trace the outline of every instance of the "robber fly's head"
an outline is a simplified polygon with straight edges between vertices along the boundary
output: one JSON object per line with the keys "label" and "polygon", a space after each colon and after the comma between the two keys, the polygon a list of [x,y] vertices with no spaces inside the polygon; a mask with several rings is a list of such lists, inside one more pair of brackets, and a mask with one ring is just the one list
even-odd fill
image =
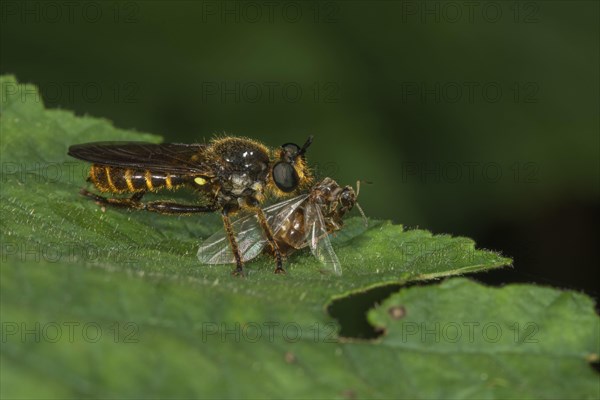
{"label": "robber fly's head", "polygon": [[312,180],[310,172],[305,160],[305,152],[312,142],[313,137],[311,135],[302,147],[292,143],[285,143],[278,151],[275,163],[272,170],[272,179],[273,183],[278,190],[284,194],[292,193],[299,188],[307,185]]}

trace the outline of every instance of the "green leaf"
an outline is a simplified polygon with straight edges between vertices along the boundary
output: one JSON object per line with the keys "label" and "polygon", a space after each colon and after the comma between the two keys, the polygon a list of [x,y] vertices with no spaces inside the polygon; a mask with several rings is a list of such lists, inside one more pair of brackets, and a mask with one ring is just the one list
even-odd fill
{"label": "green leaf", "polygon": [[400,291],[369,312],[368,317],[370,322],[385,332],[378,344],[397,356],[398,385],[396,389],[402,391],[402,384],[419,385],[413,393],[424,398],[445,398],[458,397],[483,398],[597,398],[600,393],[598,376],[587,362],[598,361],[600,330],[600,320],[594,310],[594,304],[587,296],[577,293],[527,285],[511,285],[500,288],[485,287],[463,278],[456,278],[435,286],[414,287]]}
{"label": "green leaf", "polygon": [[[0,121],[2,172],[1,206],[2,246],[1,292],[2,300],[2,397],[140,397],[152,395],[187,397],[363,397],[418,396],[420,382],[435,386],[445,381],[409,373],[412,385],[402,385],[393,375],[394,368],[409,368],[399,361],[405,353],[399,348],[367,342],[346,342],[337,338],[337,323],[324,311],[331,300],[375,286],[401,283],[484,270],[510,264],[511,260],[491,251],[478,250],[470,239],[411,230],[383,221],[371,221],[366,229],[358,218],[351,218],[333,242],[344,269],[343,277],[320,275],[318,262],[306,251],[295,254],[286,262],[287,275],[273,275],[274,261],[264,256],[247,265],[248,277],[239,280],[230,276],[231,266],[208,266],[198,263],[195,252],[202,239],[222,228],[216,215],[177,217],[109,209],[105,211],[77,193],[85,183],[87,165],[66,156],[68,145],[99,140],[141,140],[159,142],[161,137],[115,129],[108,120],[76,116],[68,111],[45,109],[34,87],[18,83],[13,77],[3,77]],[[474,383],[465,377],[446,394],[455,397],[467,397]],[[534,392],[536,379],[511,393]]]}

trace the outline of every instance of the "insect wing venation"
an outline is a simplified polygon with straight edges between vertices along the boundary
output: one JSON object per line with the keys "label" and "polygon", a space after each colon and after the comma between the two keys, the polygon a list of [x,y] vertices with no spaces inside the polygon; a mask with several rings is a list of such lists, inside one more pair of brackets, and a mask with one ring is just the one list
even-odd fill
{"label": "insect wing venation", "polygon": [[[232,225],[237,237],[239,252],[243,262],[248,261],[256,257],[262,250],[267,242],[262,230],[255,215],[249,215],[235,221]],[[222,229],[204,241],[199,248],[197,255],[200,262],[211,265],[220,264],[231,264],[236,262],[234,255],[224,230]]]}
{"label": "insect wing venation", "polygon": [[[244,262],[251,260],[260,254],[268,242],[256,216],[257,215],[248,215],[233,221],[232,226],[235,233],[241,257]],[[197,255],[200,262],[211,265],[220,264],[228,264],[235,263],[235,258],[226,234],[224,230],[220,230],[208,238],[200,246]],[[263,209],[267,221],[275,236],[280,231],[283,225],[289,217],[309,197],[306,195],[301,195],[285,201],[277,203]]]}
{"label": "insect wing venation", "polygon": [[71,156],[86,161],[106,166],[138,168],[171,173],[188,174],[213,174],[212,168],[204,163],[202,159],[202,154],[206,147],[202,144],[189,144],[167,143],[157,144],[141,142],[95,142],[70,146],[68,153]]}
{"label": "insect wing venation", "polygon": [[325,222],[319,206],[313,203],[309,203],[305,209],[306,236],[305,241],[309,246],[313,255],[318,259],[325,268],[324,271],[338,275],[342,274],[341,264],[331,244]]}

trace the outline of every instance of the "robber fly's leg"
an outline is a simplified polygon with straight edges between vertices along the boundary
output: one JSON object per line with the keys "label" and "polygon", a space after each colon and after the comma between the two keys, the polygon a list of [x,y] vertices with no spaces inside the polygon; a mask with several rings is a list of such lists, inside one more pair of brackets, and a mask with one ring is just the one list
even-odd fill
{"label": "robber fly's leg", "polygon": [[141,202],[141,200],[145,192],[139,192],[135,193],[129,198],[107,198],[82,189],[80,193],[83,195],[92,199],[97,203],[101,205],[140,210],[145,210],[165,214],[187,214],[213,212],[219,209],[216,204],[205,206],[182,204],[164,201],[157,201],[145,203]]}
{"label": "robber fly's leg", "polygon": [[163,214],[175,215],[180,214],[206,213],[216,211],[220,208],[216,204],[204,206],[196,205],[182,204],[173,202],[163,201],[153,201],[142,205],[142,209]]}
{"label": "robber fly's leg", "polygon": [[274,255],[276,259],[276,268],[274,272],[277,274],[282,273],[286,273],[282,266],[282,258],[281,253],[276,241],[274,239],[273,233],[261,208],[256,208],[255,210],[258,220],[273,251]]}
{"label": "robber fly's leg", "polygon": [[236,269],[232,273],[232,275],[237,276],[242,276],[244,275],[242,258],[240,254],[238,245],[233,229],[230,218],[226,210],[223,210],[222,215],[223,222],[226,233],[233,253],[235,258],[236,264]]}
{"label": "robber fly's leg", "polygon": [[146,192],[139,192],[135,193],[129,198],[109,198],[98,195],[91,192],[85,189],[80,190],[80,194],[90,198],[94,200],[97,204],[102,205],[125,208],[134,209],[143,209],[144,207],[143,203],[140,201],[145,193]]}

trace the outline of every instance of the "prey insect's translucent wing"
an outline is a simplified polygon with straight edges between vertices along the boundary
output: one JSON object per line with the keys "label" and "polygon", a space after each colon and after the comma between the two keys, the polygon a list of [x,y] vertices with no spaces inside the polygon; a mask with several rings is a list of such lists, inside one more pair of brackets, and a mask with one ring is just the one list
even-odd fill
{"label": "prey insect's translucent wing", "polygon": [[[259,223],[256,215],[252,214],[235,220],[232,224],[241,257],[244,262],[251,260],[260,254],[264,248],[268,243],[263,230]],[[225,231],[221,229],[203,242],[200,246],[197,255],[199,261],[205,264],[231,264],[235,263],[235,259]],[[291,199],[271,205],[263,210],[269,225],[272,229],[275,236],[282,224],[307,197],[305,194]]]}
{"label": "prey insect's translucent wing", "polygon": [[308,200],[308,194],[304,194],[276,204],[275,204],[264,209],[263,210],[268,223],[274,236],[277,237],[282,228],[300,206]]}
{"label": "prey insect's translucent wing", "polygon": [[325,271],[340,276],[342,272],[341,264],[331,244],[328,231],[319,206],[310,202],[305,208],[306,234],[306,240],[313,254],[325,267]]}
{"label": "prey insect's translucent wing", "polygon": [[[248,215],[231,223],[235,233],[242,260],[247,261],[256,257],[262,250],[267,243],[261,228],[258,222],[256,215]],[[207,264],[230,264],[235,263],[235,258],[232,251],[225,230],[221,229],[203,242],[198,249],[197,256],[200,262]]]}

